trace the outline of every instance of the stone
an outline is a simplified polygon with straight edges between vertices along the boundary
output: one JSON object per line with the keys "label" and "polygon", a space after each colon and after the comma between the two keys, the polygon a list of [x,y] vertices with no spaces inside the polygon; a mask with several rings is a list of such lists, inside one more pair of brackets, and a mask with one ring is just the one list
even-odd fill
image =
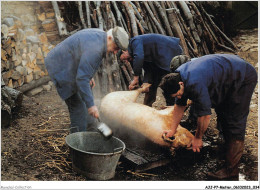
{"label": "stone", "polygon": [[24,83],[30,83],[33,79],[33,73],[29,73],[31,74],[26,75],[24,81]]}
{"label": "stone", "polygon": [[42,86],[45,91],[50,91],[52,87],[51,85],[44,85]]}
{"label": "stone", "polygon": [[21,78],[21,75],[19,71],[14,71],[12,75],[11,76],[12,79],[17,80]]}
{"label": "stone", "polygon": [[36,53],[37,55],[38,51],[38,47],[39,47],[37,44],[33,44],[32,47],[32,52]]}
{"label": "stone", "polygon": [[14,25],[14,19],[12,18],[4,18],[2,22],[2,23],[8,25],[6,26],[10,27]]}
{"label": "stone", "polygon": [[34,89],[27,92],[26,95],[30,96],[34,96],[34,95],[38,94],[43,91],[43,88],[42,87],[38,87]]}
{"label": "stone", "polygon": [[6,24],[2,24],[1,27],[1,33],[3,34],[3,38],[7,38],[8,37],[9,29],[8,31],[8,26]]}
{"label": "stone", "polygon": [[31,29],[27,29],[24,31],[26,36],[34,36],[34,31],[30,28]]}
{"label": "stone", "polygon": [[27,73],[27,69],[25,67],[21,66],[18,66],[15,68],[16,70],[17,71],[22,75],[25,76]]}
{"label": "stone", "polygon": [[27,67],[27,74],[31,74],[33,71],[33,69],[29,67]]}
{"label": "stone", "polygon": [[51,80],[50,82],[49,80],[48,85],[53,86],[54,84]]}
{"label": "stone", "polygon": [[22,60],[22,66],[26,66],[28,62],[26,61],[28,60]]}
{"label": "stone", "polygon": [[28,63],[33,63],[34,60],[36,60],[36,54],[33,52],[31,52],[27,54],[27,59],[26,59]]}
{"label": "stone", "polygon": [[40,14],[37,14],[37,16],[40,21],[44,21],[46,18],[45,12],[44,12]]}
{"label": "stone", "polygon": [[22,62],[22,57],[18,55],[16,57],[15,66],[19,66]]}
{"label": "stone", "polygon": [[33,36],[27,36],[26,39],[26,41],[32,43],[32,44],[36,44],[40,43],[40,42],[38,38],[39,37]]}
{"label": "stone", "polygon": [[25,36],[25,32],[20,28],[19,27],[17,35],[18,39],[19,40],[23,40]]}

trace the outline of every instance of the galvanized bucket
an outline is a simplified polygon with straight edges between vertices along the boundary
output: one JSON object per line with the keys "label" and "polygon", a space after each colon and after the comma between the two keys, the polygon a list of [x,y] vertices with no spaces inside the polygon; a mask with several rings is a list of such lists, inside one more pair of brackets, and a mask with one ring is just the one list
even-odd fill
{"label": "galvanized bucket", "polygon": [[74,170],[79,173],[91,179],[98,180],[107,180],[113,178],[115,174],[115,170],[119,159],[122,153],[125,149],[125,145],[123,141],[115,137],[108,139],[104,138],[100,133],[96,132],[79,132],[70,134],[66,138],[66,143],[70,148],[72,159],[72,165]]}

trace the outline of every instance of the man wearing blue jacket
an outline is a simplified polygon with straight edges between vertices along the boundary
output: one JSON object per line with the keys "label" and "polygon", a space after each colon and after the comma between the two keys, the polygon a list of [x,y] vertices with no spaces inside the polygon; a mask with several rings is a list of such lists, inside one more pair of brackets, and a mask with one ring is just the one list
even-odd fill
{"label": "man wearing blue jacket", "polygon": [[66,102],[70,114],[71,126],[70,132],[85,131],[90,129],[95,123],[95,118],[99,118],[99,113],[97,108],[94,104],[93,94],[91,88],[94,84],[93,77],[102,62],[102,59],[110,52],[116,53],[120,49],[126,50],[128,46],[128,42],[129,38],[128,35],[124,29],[120,27],[116,27],[107,32],[97,29],[85,29],[78,32],[69,37],[56,46],[48,55],[45,59],[45,64],[49,74],[57,89],[59,95]]}
{"label": "man wearing blue jacket", "polygon": [[[129,90],[133,90],[135,86],[139,84],[139,77],[142,73],[142,69],[144,69],[144,75],[143,84],[146,88],[146,94],[144,100],[144,104],[150,106],[155,102],[156,98],[157,89],[162,77],[170,72],[170,63],[173,57],[177,56],[182,54],[182,49],[179,43],[179,38],[176,38],[159,34],[144,34],[131,38],[129,42],[128,51],[124,51],[120,57],[121,60],[126,60],[132,62],[133,69],[134,73],[134,77],[133,81],[129,84]],[[149,88],[148,84],[152,84]]]}
{"label": "man wearing blue jacket", "polygon": [[217,122],[221,124],[227,150],[225,156],[225,167],[214,173],[210,172],[208,175],[213,178],[218,179],[226,179],[232,177],[238,177],[239,172],[238,169],[239,162],[243,152],[245,133],[247,117],[249,113],[249,109],[251,97],[257,82],[257,74],[255,69],[247,62],[235,55],[221,54],[217,54],[213,55],[207,55],[181,65],[175,72],[165,76],[162,80],[160,86],[165,93],[171,94],[171,96],[176,98],[174,113],[174,122],[171,128],[171,130],[162,132],[168,137],[171,137],[176,131],[176,129],[183,115],[187,99],[192,100],[194,112],[197,116],[197,129],[192,144],[192,148],[194,152],[200,152],[200,148],[202,147],[202,137],[210,122],[211,108],[214,108],[217,114]]}

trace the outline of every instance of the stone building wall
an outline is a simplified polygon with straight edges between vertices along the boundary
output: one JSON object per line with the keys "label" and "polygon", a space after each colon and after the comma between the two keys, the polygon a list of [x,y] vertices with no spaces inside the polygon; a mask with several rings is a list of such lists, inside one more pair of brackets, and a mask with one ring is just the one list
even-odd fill
{"label": "stone building wall", "polygon": [[37,19],[36,10],[41,8],[38,2],[39,1],[1,1],[1,22],[2,22],[4,18],[8,17],[13,16],[20,18],[28,17],[27,19],[23,19],[29,22],[24,24],[36,25],[38,21]]}

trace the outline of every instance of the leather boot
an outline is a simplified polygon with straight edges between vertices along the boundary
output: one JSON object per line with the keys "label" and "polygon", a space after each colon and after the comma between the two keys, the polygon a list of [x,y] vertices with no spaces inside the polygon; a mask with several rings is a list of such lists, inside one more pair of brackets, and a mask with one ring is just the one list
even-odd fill
{"label": "leather boot", "polygon": [[236,177],[238,180],[239,170],[238,168],[240,159],[243,153],[244,145],[244,140],[240,140],[232,139],[228,142],[227,146],[226,161],[225,166],[221,169],[216,172],[209,172],[208,175],[210,178],[222,180],[222,179],[226,179]]}

